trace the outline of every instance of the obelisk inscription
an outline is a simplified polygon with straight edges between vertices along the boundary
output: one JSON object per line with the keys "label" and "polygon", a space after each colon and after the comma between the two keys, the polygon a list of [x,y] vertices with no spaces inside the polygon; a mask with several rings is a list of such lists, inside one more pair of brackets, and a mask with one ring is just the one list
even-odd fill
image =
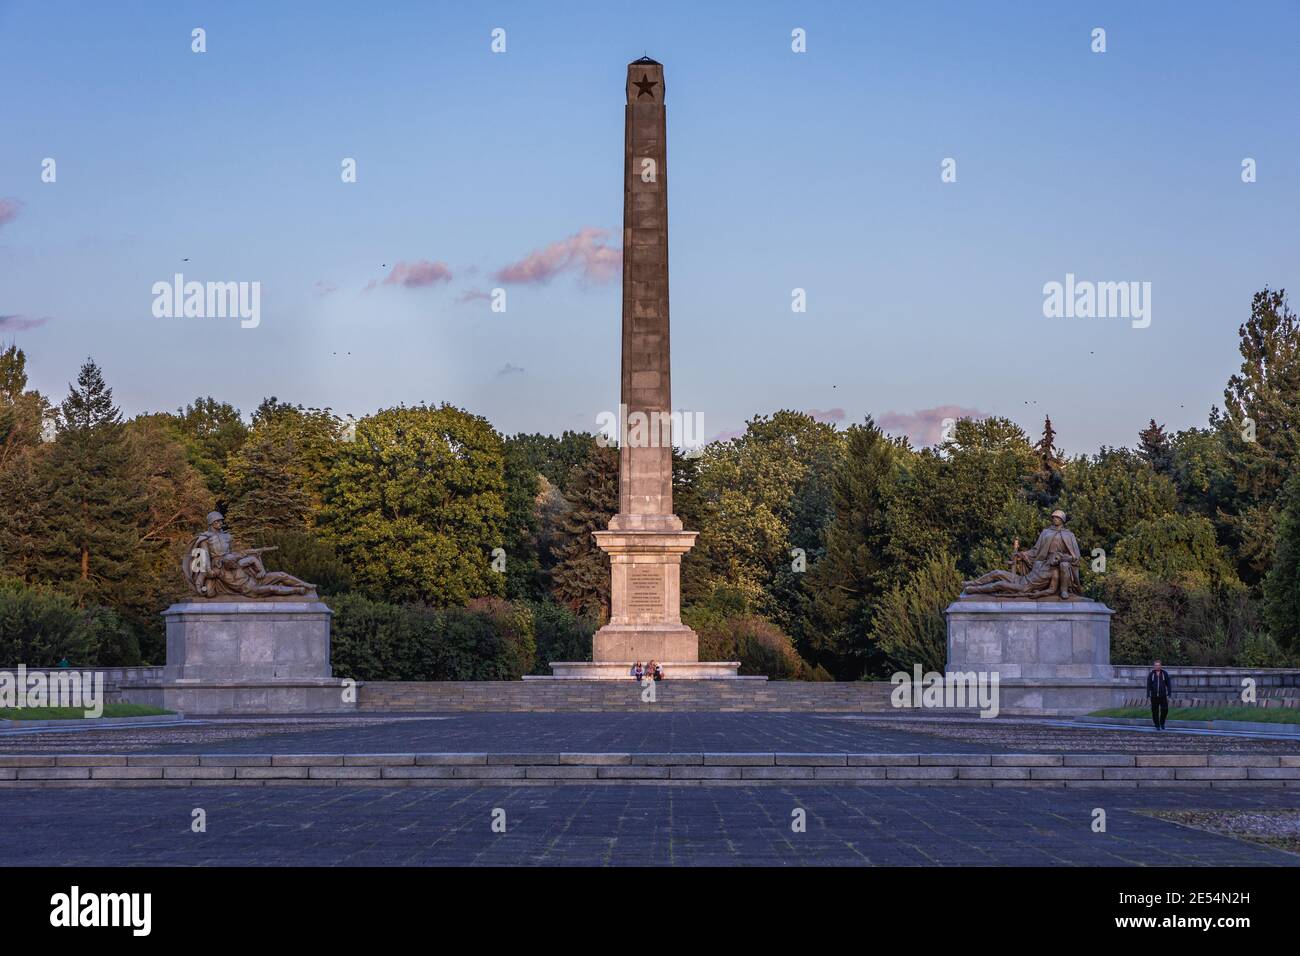
{"label": "obelisk inscription", "polygon": [[629,64],[626,83],[623,284],[619,513],[610,521],[609,530],[595,533],[599,546],[611,556],[611,618],[593,639],[594,663],[631,661],[698,662],[698,638],[680,619],[680,561],[693,545],[697,533],[682,530],[682,523],[672,512],[672,468],[665,89],[662,65],[646,57]]}

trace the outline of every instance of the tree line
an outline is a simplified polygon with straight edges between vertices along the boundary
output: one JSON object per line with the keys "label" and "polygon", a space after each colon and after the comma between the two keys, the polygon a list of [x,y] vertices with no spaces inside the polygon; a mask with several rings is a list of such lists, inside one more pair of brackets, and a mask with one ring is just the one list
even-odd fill
{"label": "tree line", "polygon": [[[275,547],[266,563],[316,583],[334,610],[336,672],[360,678],[507,678],[546,670],[546,661],[589,657],[591,634],[609,615],[609,561],[591,537],[617,510],[618,451],[585,433],[501,435],[486,419],[450,405],[397,406],[348,424],[331,411],[266,398],[248,417],[218,397],[201,397],[180,409],[123,419],[99,365],[88,359],[58,405],[27,387],[26,355],[13,344],[0,355],[0,657],[37,664],[70,655],[88,663],[162,662],[164,646],[159,611],[185,594],[178,568],[187,542],[216,508],[243,544]],[[1006,418],[960,419],[937,446],[918,448],[881,430],[870,417],[843,430],[788,409],[750,420],[743,434],[674,460],[674,510],[699,537],[682,567],[683,617],[701,636],[701,659],[741,659],[746,672],[795,679],[874,679],[915,663],[942,669],[945,608],[966,578],[1009,563],[1013,539],[1031,542],[1053,509],[1062,508],[1084,549],[1084,591],[1113,607],[1112,660],[1267,666],[1293,664],[1300,649],[1300,332],[1283,290],[1257,292],[1239,332],[1240,366],[1204,425],[1170,433],[1153,418],[1129,446],[1067,457],[1048,417],[1036,441]]]}

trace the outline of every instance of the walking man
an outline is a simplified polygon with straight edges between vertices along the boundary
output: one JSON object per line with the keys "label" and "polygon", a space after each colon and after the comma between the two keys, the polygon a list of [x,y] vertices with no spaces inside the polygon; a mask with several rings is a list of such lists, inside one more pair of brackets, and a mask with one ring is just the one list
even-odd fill
{"label": "walking man", "polygon": [[1168,672],[1164,671],[1160,660],[1155,660],[1152,669],[1147,678],[1147,696],[1151,703],[1152,717],[1156,729],[1161,730],[1165,729],[1165,722],[1167,716],[1172,687]]}

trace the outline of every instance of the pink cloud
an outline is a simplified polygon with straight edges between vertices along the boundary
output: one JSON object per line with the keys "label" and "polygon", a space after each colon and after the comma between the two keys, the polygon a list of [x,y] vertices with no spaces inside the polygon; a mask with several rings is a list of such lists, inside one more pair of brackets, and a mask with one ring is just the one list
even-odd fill
{"label": "pink cloud", "polygon": [[492,296],[486,292],[478,290],[467,290],[460,295],[457,300],[457,304],[464,304],[472,301],[481,300],[491,300]]}
{"label": "pink cloud", "polygon": [[0,198],[0,226],[7,224],[16,218],[23,207],[23,203],[16,199]]}
{"label": "pink cloud", "polygon": [[39,327],[51,320],[49,316],[34,318],[16,314],[0,315],[0,330],[17,331],[24,331]]}
{"label": "pink cloud", "polygon": [[846,416],[845,409],[838,407],[825,410],[810,409],[805,413],[815,421],[825,423],[837,422],[845,419]]}
{"label": "pink cloud", "polygon": [[327,296],[337,291],[337,286],[328,280],[319,280],[314,284],[320,296]]}
{"label": "pink cloud", "polygon": [[953,405],[945,405],[933,408],[919,410],[910,413],[888,412],[877,419],[878,426],[884,431],[897,436],[905,436],[919,446],[936,444],[941,440],[945,420],[966,418],[979,419],[987,417],[987,413],[971,408]]}
{"label": "pink cloud", "polygon": [[369,291],[377,285],[400,285],[406,288],[422,288],[449,281],[454,277],[445,263],[426,260],[419,260],[411,263],[399,261],[395,264],[389,274],[381,283],[377,280],[372,280],[362,291]]}
{"label": "pink cloud", "polygon": [[580,271],[584,280],[591,283],[606,283],[620,277],[622,264],[622,251],[608,245],[609,231],[594,227],[585,227],[572,236],[532,251],[526,257],[499,270],[495,275],[497,281],[505,283],[546,283],[563,271]]}

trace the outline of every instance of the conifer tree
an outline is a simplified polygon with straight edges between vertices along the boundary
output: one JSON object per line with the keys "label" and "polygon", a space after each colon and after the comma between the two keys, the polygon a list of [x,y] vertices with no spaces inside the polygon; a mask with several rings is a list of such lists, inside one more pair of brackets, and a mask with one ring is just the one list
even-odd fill
{"label": "conifer tree", "polygon": [[573,468],[566,484],[568,491],[566,496],[572,508],[562,517],[557,563],[552,572],[553,591],[557,599],[578,613],[598,617],[602,622],[608,619],[610,607],[610,558],[597,547],[591,532],[606,530],[618,507],[619,448],[593,445],[584,461]]}
{"label": "conifer tree", "polygon": [[1273,563],[1264,581],[1265,614],[1271,636],[1281,647],[1300,651],[1300,472],[1294,472],[1286,484],[1283,490]]}
{"label": "conifer tree", "polygon": [[88,358],[58,410],[57,438],[42,463],[41,482],[44,511],[36,574],[46,582],[70,589],[82,603],[135,604],[131,576],[139,551],[141,527],[145,519],[145,496],[141,481],[132,466],[122,418],[99,367]]}
{"label": "conifer tree", "polygon": [[1055,507],[1064,487],[1063,470],[1063,454],[1055,443],[1056,433],[1049,416],[1045,416],[1043,433],[1038,443],[1033,446],[1038,463],[1037,472],[1030,478],[1031,489],[1030,496],[1034,503],[1045,510],[1049,510]]}
{"label": "conifer tree", "polygon": [[851,426],[845,433],[844,455],[832,481],[831,495],[833,516],[825,531],[825,551],[820,561],[809,568],[807,587],[812,596],[812,611],[817,621],[809,650],[839,679],[855,679],[874,670],[881,660],[868,644],[875,604],[886,591],[892,576],[885,554],[889,537],[888,506],[901,447],[884,435],[869,415],[864,424]]}
{"label": "conifer tree", "polygon": [[1172,475],[1173,457],[1173,444],[1163,425],[1157,424],[1155,420],[1151,419],[1148,426],[1139,433],[1139,455],[1159,473]]}

